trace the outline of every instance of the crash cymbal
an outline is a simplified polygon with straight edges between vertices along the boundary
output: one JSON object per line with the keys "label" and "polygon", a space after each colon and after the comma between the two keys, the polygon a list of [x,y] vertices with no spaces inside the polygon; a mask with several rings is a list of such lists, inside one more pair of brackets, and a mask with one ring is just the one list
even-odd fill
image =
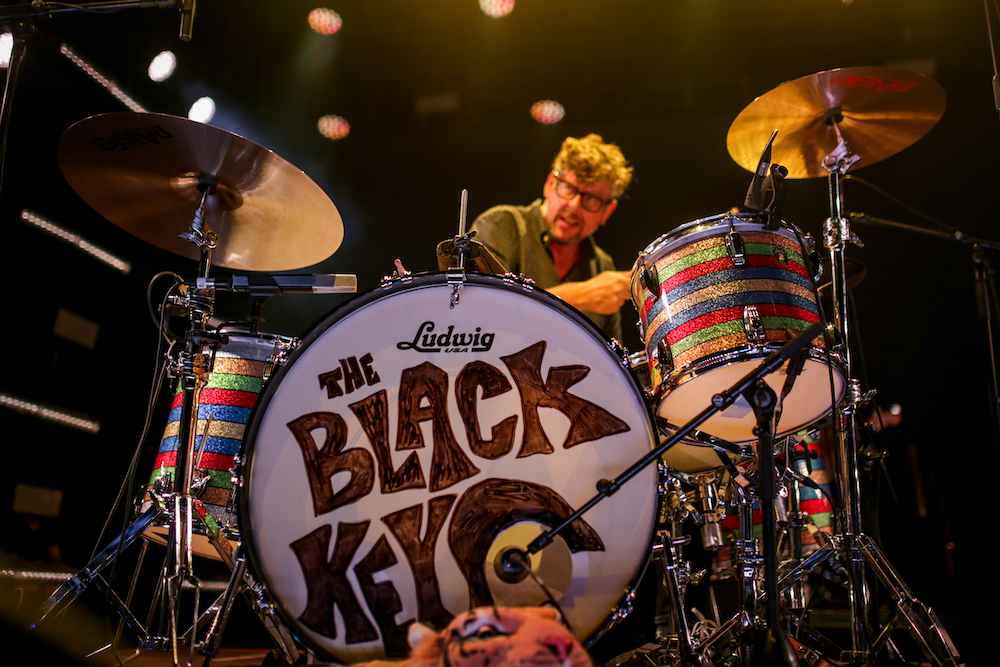
{"label": "crash cymbal", "polygon": [[839,140],[834,125],[836,121],[850,152],[861,157],[854,168],[872,164],[903,150],[924,136],[940,120],[946,105],[945,93],[937,82],[919,73],[887,67],[854,67],[824,71],[787,82],[755,99],[735,119],[727,134],[727,146],[730,154],[739,165],[752,172],[756,169],[760,155],[773,131],[778,130],[772,153],[773,162],[788,168],[787,178],[825,177],[828,173],[823,167],[823,159],[837,148]]}
{"label": "crash cymbal", "polygon": [[218,245],[212,252],[212,264],[236,269],[266,271],[299,269],[323,261],[335,252],[343,240],[343,224],[339,212],[324,191],[300,170],[267,149],[231,132],[183,118],[168,115],[121,112],[90,117],[72,125],[60,139],[57,158],[65,178],[83,200],[108,220],[146,242],[185,257],[200,259],[200,248],[177,236],[188,231],[202,194],[198,184],[215,186],[206,200],[205,223],[218,237]]}

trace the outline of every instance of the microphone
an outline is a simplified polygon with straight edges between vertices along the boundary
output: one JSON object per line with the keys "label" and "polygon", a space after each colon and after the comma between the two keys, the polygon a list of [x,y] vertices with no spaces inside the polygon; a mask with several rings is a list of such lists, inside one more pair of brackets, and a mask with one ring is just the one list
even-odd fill
{"label": "microphone", "polygon": [[530,565],[527,552],[516,547],[509,546],[503,548],[494,559],[494,571],[500,580],[510,584],[514,584],[524,580],[529,574]]}
{"label": "microphone", "polygon": [[179,7],[181,15],[181,21],[179,35],[180,39],[184,41],[190,41],[192,37],[192,31],[195,14],[195,0],[179,0]]}
{"label": "microphone", "polygon": [[198,289],[211,289],[223,291],[244,292],[261,295],[270,295],[280,293],[313,293],[320,294],[343,293],[353,293],[357,291],[357,279],[355,275],[333,274],[302,275],[296,274],[264,275],[234,276],[225,279],[197,278],[194,285]]}
{"label": "microphone", "polygon": [[744,207],[756,210],[761,210],[761,187],[764,179],[767,175],[771,163],[772,145],[778,133],[776,128],[771,135],[761,155],[755,172],[745,198]]}

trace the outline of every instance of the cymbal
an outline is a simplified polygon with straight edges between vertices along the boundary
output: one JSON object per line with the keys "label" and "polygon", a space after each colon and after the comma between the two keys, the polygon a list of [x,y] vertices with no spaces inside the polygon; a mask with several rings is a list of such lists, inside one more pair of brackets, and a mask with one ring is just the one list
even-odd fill
{"label": "cymbal", "polygon": [[856,167],[869,165],[893,155],[919,140],[934,126],[943,114],[947,98],[940,85],[928,77],[915,72],[887,67],[854,67],[824,71],[787,82],[755,99],[735,119],[727,134],[727,146],[730,154],[739,165],[750,171],[755,171],[761,154],[772,132],[779,130],[772,151],[773,162],[788,168],[787,178],[825,177],[829,174],[823,167],[823,159],[837,148],[839,141],[833,122],[837,123],[850,152],[860,157]]}
{"label": "cymbal", "polygon": [[324,191],[303,172],[269,150],[226,130],[171,115],[118,112],[89,117],[67,128],[58,145],[58,162],[68,183],[86,203],[111,222],[146,242],[187,258],[201,259],[200,248],[177,235],[189,231],[205,185],[212,184],[203,219],[219,240],[210,258],[213,265],[245,270],[274,271],[297,269],[319,263],[333,254],[343,241],[343,224],[339,212]]}

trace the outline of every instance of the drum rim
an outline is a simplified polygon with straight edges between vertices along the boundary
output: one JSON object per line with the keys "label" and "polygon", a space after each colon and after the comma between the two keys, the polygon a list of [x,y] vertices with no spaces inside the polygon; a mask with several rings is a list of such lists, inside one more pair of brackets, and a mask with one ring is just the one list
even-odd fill
{"label": "drum rim", "polygon": [[[282,600],[267,592],[269,578],[261,565],[250,529],[249,497],[252,484],[249,477],[252,467],[254,448],[262,419],[283,378],[312,344],[341,320],[386,296],[414,289],[448,287],[448,272],[429,272],[393,279],[389,284],[385,282],[339,305],[312,324],[264,385],[249,418],[243,440],[237,473],[239,477],[237,503],[241,540],[249,567],[262,589],[261,594],[276,612],[282,624],[298,641],[322,656],[333,657],[327,647],[320,645],[301,630],[301,625]],[[516,281],[509,276],[472,273],[465,275],[465,283],[499,288],[536,299],[551,309],[562,313],[578,324],[601,344],[631,384],[645,420],[651,452],[656,447],[659,438],[653,411],[645,392],[628,363],[628,357],[615,352],[611,339],[581,312],[564,301],[530,282]],[[620,611],[637,589],[650,564],[650,558],[657,534],[656,525],[664,499],[661,483],[654,490],[654,517],[639,567],[608,616],[591,635],[580,642],[586,647],[591,646],[615,624]],[[657,466],[655,474],[662,479],[662,473]]]}
{"label": "drum rim", "polygon": [[[672,249],[671,242],[705,231],[710,231],[721,226],[722,222],[732,217],[738,225],[763,225],[762,214],[739,212],[737,213],[722,213],[686,222],[663,234],[645,247],[638,255],[633,265],[631,283],[634,287],[641,269],[646,268],[660,259],[668,251]],[[797,243],[803,242],[808,235],[796,225],[782,219],[777,230],[767,230],[761,227],[760,232],[777,233],[782,229],[788,230]],[[799,248],[807,254],[813,249]],[[693,239],[688,242],[694,242],[699,239]]]}
{"label": "drum rim", "polygon": [[[746,346],[735,350],[731,349],[705,356],[667,375],[653,393],[656,412],[668,397],[663,394],[674,390],[690,381],[719,369],[739,363],[758,360],[762,361],[765,357],[781,347],[780,343],[760,346]],[[846,364],[842,356],[836,351],[811,345],[806,350],[808,357],[826,367],[840,379],[840,386],[832,405],[838,405],[846,394],[847,385],[846,372]],[[775,433],[775,437],[783,437],[801,430],[826,418],[828,412],[808,425],[795,427]],[[741,444],[753,440],[734,441]]]}

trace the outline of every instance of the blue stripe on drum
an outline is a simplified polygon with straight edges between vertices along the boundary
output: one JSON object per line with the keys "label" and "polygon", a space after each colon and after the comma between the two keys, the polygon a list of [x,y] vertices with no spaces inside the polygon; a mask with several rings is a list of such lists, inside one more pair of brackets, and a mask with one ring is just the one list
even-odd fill
{"label": "blue stripe on drum", "polygon": [[[252,410],[253,409],[219,404],[200,404],[197,417],[200,420],[207,420],[211,414],[212,421],[227,422],[231,422],[246,425],[249,421]],[[182,407],[177,407],[170,410],[167,421],[168,424],[178,422],[180,418]]]}
{"label": "blue stripe on drum", "polygon": [[[214,436],[208,436],[204,451],[217,454],[234,455],[238,454],[242,443],[242,439],[237,439]],[[159,453],[177,451],[178,436],[167,436],[162,439],[160,443]],[[201,448],[202,436],[195,436],[195,453]]]}
{"label": "blue stripe on drum", "polygon": [[721,295],[696,304],[676,314],[664,322],[658,329],[672,330],[697,318],[719,310],[734,307],[753,305],[772,304],[797,307],[812,313],[817,314],[815,302],[796,295],[785,292],[765,291],[756,292],[742,292],[729,295]]}
{"label": "blue stripe on drum", "polygon": [[790,270],[767,267],[742,267],[737,269],[727,269],[706,274],[687,281],[662,295],[660,299],[670,303],[699,290],[719,284],[739,281],[760,280],[773,280],[796,284],[808,290],[813,291],[813,285],[808,279]]}

